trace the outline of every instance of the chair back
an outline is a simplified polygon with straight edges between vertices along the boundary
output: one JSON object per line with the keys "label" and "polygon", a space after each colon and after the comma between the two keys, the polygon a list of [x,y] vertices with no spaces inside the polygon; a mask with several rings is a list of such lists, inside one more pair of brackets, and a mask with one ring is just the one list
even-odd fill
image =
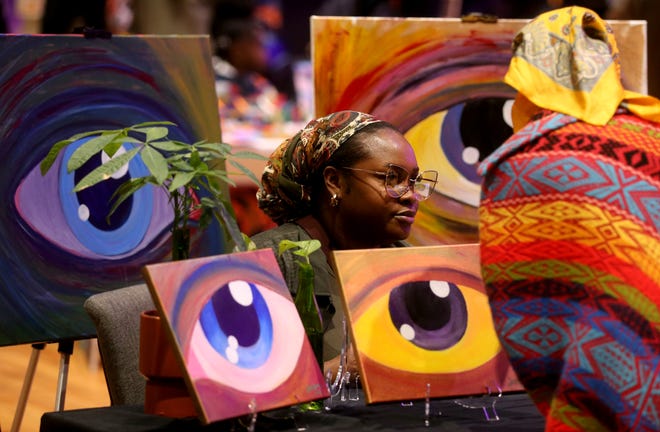
{"label": "chair back", "polygon": [[143,405],[145,398],[145,377],[140,374],[139,366],[140,315],[142,311],[156,309],[146,283],[132,286],[109,291],[90,296],[84,303],[84,308],[91,318],[96,328],[101,359],[112,405]]}

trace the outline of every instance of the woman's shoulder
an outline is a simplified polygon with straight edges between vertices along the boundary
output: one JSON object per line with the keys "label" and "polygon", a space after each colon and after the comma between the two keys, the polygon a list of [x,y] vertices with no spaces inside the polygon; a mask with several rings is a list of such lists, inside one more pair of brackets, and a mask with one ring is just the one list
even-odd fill
{"label": "woman's shoulder", "polygon": [[251,236],[251,239],[258,248],[273,247],[277,248],[281,240],[286,239],[294,241],[311,239],[304,229],[295,223],[285,223],[281,225]]}

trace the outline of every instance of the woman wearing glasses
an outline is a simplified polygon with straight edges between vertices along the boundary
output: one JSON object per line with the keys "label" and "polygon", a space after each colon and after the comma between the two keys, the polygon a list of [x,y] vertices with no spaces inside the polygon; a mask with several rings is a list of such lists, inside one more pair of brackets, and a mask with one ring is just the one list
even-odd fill
{"label": "woman wearing glasses", "polygon": [[[379,248],[405,246],[420,202],[432,194],[437,178],[437,171],[421,172],[411,145],[395,127],[370,115],[354,111],[341,111],[309,122],[306,127],[280,145],[272,154],[262,176],[262,187],[256,195],[260,206],[279,226],[256,235],[252,239],[259,248],[272,247],[277,252],[280,241],[284,239],[295,241],[317,239],[322,243],[322,249],[313,253],[310,259],[315,272],[315,290],[326,328],[324,340],[324,361],[336,358],[341,350],[343,309],[336,277],[328,261],[330,250]],[[294,292],[297,288],[298,267],[295,256],[286,251],[278,260],[289,289]]]}

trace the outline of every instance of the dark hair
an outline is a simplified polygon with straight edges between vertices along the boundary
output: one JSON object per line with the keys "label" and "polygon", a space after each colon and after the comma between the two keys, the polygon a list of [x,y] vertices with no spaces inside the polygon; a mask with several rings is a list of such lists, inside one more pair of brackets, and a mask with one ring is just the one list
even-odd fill
{"label": "dark hair", "polygon": [[259,34],[264,29],[257,20],[250,18],[237,18],[223,21],[218,29],[214,40],[215,48],[215,54],[224,59],[229,61],[229,50],[232,45],[241,40],[257,39]]}
{"label": "dark hair", "polygon": [[381,122],[372,123],[365,126],[353,135],[336,150],[325,164],[319,168],[317,172],[314,174],[312,194],[312,198],[315,202],[319,197],[319,192],[323,190],[324,184],[323,172],[326,167],[330,166],[339,168],[342,167],[351,167],[359,162],[373,156],[368,147],[364,143],[364,138],[380,130],[387,129],[398,131],[396,127],[388,122],[380,121]]}

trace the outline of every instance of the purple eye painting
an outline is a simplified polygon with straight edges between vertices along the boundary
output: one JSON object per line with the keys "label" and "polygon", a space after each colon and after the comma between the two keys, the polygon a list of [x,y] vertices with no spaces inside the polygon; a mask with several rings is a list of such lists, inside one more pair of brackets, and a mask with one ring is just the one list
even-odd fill
{"label": "purple eye painting", "polygon": [[257,412],[296,404],[329,396],[329,391],[306,336],[298,314],[272,250],[263,249],[255,251],[221,255],[211,257],[149,265],[145,267],[144,273],[160,314],[164,318],[176,344],[176,351],[185,370],[185,377],[201,418],[207,423],[250,413],[250,403],[255,406]]}
{"label": "purple eye painting", "polygon": [[463,337],[466,331],[468,322],[466,299],[458,285],[444,281],[431,280],[427,281],[412,281],[403,283],[390,291],[388,310],[393,324],[404,338],[419,347],[430,350],[446,349],[457,344]]}
{"label": "purple eye painting", "polygon": [[[81,305],[92,294],[140,282],[142,266],[149,263],[168,260],[171,252],[170,229],[172,214],[165,192],[154,188],[145,188],[127,200],[110,220],[106,220],[112,194],[128,178],[145,175],[147,169],[139,158],[117,171],[112,178],[82,192],[73,193],[73,184],[104,161],[102,153],[72,174],[66,172],[66,161],[82,141],[69,146],[45,176],[40,174],[39,164],[54,143],[85,131],[120,128],[147,121],[171,121],[179,127],[169,129],[173,139],[189,142],[202,140],[219,141],[220,131],[207,36],[117,36],[110,39],[86,39],[81,35],[0,35],[0,137],[0,158],[5,166],[0,172],[0,192],[5,204],[0,211],[0,345],[93,337],[96,330]],[[224,252],[223,236],[218,226],[211,226],[204,236],[194,233],[192,252],[196,257]],[[130,151],[132,145],[126,142],[119,152]]]}

